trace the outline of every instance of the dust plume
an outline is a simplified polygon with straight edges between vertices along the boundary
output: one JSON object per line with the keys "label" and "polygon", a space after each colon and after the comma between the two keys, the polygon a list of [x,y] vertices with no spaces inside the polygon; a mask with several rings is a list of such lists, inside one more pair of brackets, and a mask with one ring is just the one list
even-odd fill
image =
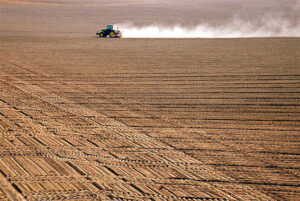
{"label": "dust plume", "polygon": [[281,18],[275,18],[271,16],[267,16],[257,21],[249,21],[238,19],[234,19],[230,22],[222,25],[214,25],[207,23],[201,23],[193,27],[185,27],[181,25],[169,26],[157,25],[153,25],[141,27],[137,27],[132,24],[128,23],[117,25],[122,32],[124,38],[234,38],[257,37],[300,37],[300,23],[292,23],[289,19]]}

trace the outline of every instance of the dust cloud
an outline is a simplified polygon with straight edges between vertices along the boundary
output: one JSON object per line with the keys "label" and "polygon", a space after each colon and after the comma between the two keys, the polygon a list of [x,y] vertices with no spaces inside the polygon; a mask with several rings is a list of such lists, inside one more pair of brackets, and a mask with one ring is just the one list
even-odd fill
{"label": "dust cloud", "polygon": [[292,23],[289,19],[285,18],[276,17],[270,16],[266,16],[257,21],[248,21],[235,18],[231,22],[220,25],[214,25],[207,23],[201,23],[193,27],[185,27],[181,25],[168,26],[160,25],[153,25],[141,27],[137,27],[130,23],[119,24],[117,25],[122,32],[124,38],[236,38],[259,37],[300,37],[300,23]]}

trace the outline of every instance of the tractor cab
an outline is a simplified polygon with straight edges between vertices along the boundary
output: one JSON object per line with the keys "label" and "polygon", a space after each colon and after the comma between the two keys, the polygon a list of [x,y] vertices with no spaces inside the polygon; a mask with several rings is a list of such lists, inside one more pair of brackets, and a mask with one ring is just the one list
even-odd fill
{"label": "tractor cab", "polygon": [[97,35],[101,38],[106,38],[107,36],[111,38],[120,38],[122,35],[120,31],[118,30],[114,30],[113,25],[107,25],[107,28],[105,29],[100,30],[102,31],[97,31],[96,34]]}
{"label": "tractor cab", "polygon": [[107,29],[112,30],[113,30],[113,25],[107,25]]}

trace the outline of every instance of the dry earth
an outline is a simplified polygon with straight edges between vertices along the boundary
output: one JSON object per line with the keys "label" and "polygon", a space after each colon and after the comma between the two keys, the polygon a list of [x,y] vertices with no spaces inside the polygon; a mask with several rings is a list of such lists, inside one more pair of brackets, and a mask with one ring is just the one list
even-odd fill
{"label": "dry earth", "polygon": [[[59,16],[59,9],[75,9],[77,4],[67,0],[63,7],[54,5],[55,1],[33,1],[36,5],[27,7],[29,1],[0,1],[0,10],[4,16],[1,20],[0,45],[0,200],[108,200],[119,199],[154,200],[300,200],[300,153],[299,149],[300,115],[300,59],[299,38],[214,39],[99,39],[89,32],[93,23],[86,25],[86,30],[78,31],[82,21],[72,24],[71,17],[59,23],[48,16],[34,20],[30,15],[32,11],[51,10]],[[125,8],[121,12],[130,14],[129,4],[122,2],[98,10]],[[130,1],[133,7],[145,7],[150,2],[134,3]],[[87,4],[79,13],[90,9]],[[90,7],[94,9],[95,1],[91,1]],[[63,22],[66,26],[55,27]],[[156,8],[157,4],[153,3],[151,9]],[[74,32],[66,31],[71,27]],[[43,25],[46,21],[50,27]]]}

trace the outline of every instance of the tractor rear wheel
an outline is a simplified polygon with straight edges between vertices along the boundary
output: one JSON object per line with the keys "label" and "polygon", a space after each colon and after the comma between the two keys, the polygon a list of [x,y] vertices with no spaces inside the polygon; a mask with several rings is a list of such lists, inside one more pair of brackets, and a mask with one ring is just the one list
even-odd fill
{"label": "tractor rear wheel", "polygon": [[112,38],[114,38],[116,35],[115,31],[110,31],[109,33],[109,37]]}

